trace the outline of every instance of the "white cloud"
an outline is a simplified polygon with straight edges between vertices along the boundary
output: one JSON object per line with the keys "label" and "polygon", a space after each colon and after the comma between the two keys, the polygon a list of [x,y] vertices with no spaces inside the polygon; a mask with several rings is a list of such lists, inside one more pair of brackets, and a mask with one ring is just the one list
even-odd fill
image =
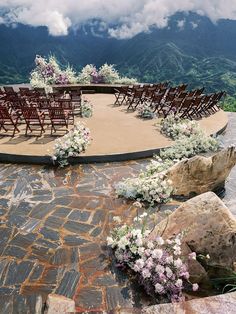
{"label": "white cloud", "polygon": [[193,29],[196,29],[198,27],[198,23],[192,21],[191,24]]}
{"label": "white cloud", "polygon": [[185,25],[186,20],[184,19],[182,20],[178,20],[177,23],[177,27],[181,30],[183,30]]}
{"label": "white cloud", "polygon": [[[168,20],[174,14],[181,11],[189,12],[190,11],[207,16],[214,22],[222,18],[236,20],[236,0],[138,0],[0,0],[0,23],[21,23],[34,26],[47,26],[50,34],[55,36],[67,34],[70,27],[77,27],[86,23],[94,19],[101,21],[103,29],[105,24],[108,32],[111,36],[118,38],[129,38],[141,32],[147,32],[153,26],[160,28],[168,26]],[[177,25],[182,28],[184,24]]]}

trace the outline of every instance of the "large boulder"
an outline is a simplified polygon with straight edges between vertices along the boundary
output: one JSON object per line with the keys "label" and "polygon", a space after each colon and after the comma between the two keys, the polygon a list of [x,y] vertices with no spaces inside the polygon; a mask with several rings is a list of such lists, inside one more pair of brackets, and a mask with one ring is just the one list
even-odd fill
{"label": "large boulder", "polygon": [[198,195],[205,192],[210,191],[215,191],[224,186],[225,181],[229,174],[231,170],[236,164],[236,153],[234,147],[230,147],[223,150],[210,157],[198,156],[188,159],[181,161],[170,168],[167,172],[167,176],[172,182],[174,189],[174,194],[178,196],[182,196],[187,197]]}
{"label": "large boulder", "polygon": [[221,313],[233,314],[235,313],[236,305],[236,292],[226,293],[228,294],[214,296],[198,299],[191,300],[186,302],[174,303],[163,304],[146,307],[142,310],[142,314],[188,314],[186,313],[193,314],[223,314]]}
{"label": "large boulder", "polygon": [[191,250],[199,254],[210,255],[209,263],[215,265],[232,268],[236,259],[236,220],[229,210],[215,193],[211,192],[207,192],[191,199],[184,203],[178,208],[167,218],[162,221],[156,226],[151,234],[152,237],[162,234],[165,239],[170,238],[182,231],[186,231],[183,237],[183,243],[185,243],[189,246]]}

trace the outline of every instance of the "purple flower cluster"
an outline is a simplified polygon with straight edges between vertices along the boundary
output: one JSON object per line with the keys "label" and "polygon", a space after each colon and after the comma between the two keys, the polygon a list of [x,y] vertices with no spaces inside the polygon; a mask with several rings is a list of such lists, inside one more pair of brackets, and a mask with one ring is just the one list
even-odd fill
{"label": "purple flower cluster", "polygon": [[43,76],[46,78],[53,77],[55,73],[54,67],[50,64],[47,64],[43,67],[42,72]]}
{"label": "purple flower cluster", "polygon": [[66,74],[67,73],[63,73],[59,74],[56,78],[55,83],[58,84],[65,85],[63,84],[68,84],[70,83],[68,78]]}
{"label": "purple flower cluster", "polygon": [[[190,283],[187,261],[183,260],[181,249],[181,234],[171,239],[164,240],[160,235],[154,239],[150,239],[150,231],[141,232],[142,230],[123,225],[122,227],[114,229],[112,236],[107,239],[109,245],[113,248],[117,262],[117,266],[124,267],[128,267],[136,273],[139,283],[143,285],[147,293],[153,295],[162,296],[176,302],[183,299],[183,290],[190,287],[195,291],[198,289],[198,285]],[[196,259],[196,255],[194,252],[189,255],[189,259]]]}
{"label": "purple flower cluster", "polygon": [[95,70],[91,73],[91,83],[96,84],[100,84],[104,83],[104,77],[101,75]]}

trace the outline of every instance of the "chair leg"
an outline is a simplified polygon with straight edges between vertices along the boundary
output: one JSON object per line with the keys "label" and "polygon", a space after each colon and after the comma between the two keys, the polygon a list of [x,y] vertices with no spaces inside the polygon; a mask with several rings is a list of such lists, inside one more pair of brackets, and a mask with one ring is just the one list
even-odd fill
{"label": "chair leg", "polygon": [[7,131],[7,130],[3,124],[2,127],[3,128],[6,133]]}
{"label": "chair leg", "polygon": [[28,130],[28,123],[26,126],[25,132],[25,136],[29,135],[27,134]]}
{"label": "chair leg", "polygon": [[55,132],[56,131],[53,123],[51,125],[51,137],[54,129],[54,134]]}

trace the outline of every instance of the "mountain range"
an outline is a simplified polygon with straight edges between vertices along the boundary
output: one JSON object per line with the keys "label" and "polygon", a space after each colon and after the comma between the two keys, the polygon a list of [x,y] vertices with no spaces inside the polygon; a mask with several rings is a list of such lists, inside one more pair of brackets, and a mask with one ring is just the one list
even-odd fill
{"label": "mountain range", "polygon": [[98,32],[94,27],[86,25],[78,30],[73,30],[66,36],[53,37],[48,34],[47,27],[32,27],[20,24],[13,28],[0,24],[0,84],[7,84],[27,82],[31,71],[34,66],[34,59],[36,54],[44,56],[54,54],[62,64],[70,63],[79,72],[84,65],[91,63],[98,67],[105,62],[115,64],[120,73],[131,77],[135,77],[141,82],[169,81],[174,84],[181,83],[188,83],[190,88],[204,86],[209,91],[225,90],[230,95],[234,95],[236,91],[236,21],[226,20],[220,20],[217,24],[213,24],[208,18],[195,14],[178,13],[171,18],[168,27],[163,29],[154,28],[148,33],[142,33],[130,39],[122,40],[111,38],[105,33]]}

